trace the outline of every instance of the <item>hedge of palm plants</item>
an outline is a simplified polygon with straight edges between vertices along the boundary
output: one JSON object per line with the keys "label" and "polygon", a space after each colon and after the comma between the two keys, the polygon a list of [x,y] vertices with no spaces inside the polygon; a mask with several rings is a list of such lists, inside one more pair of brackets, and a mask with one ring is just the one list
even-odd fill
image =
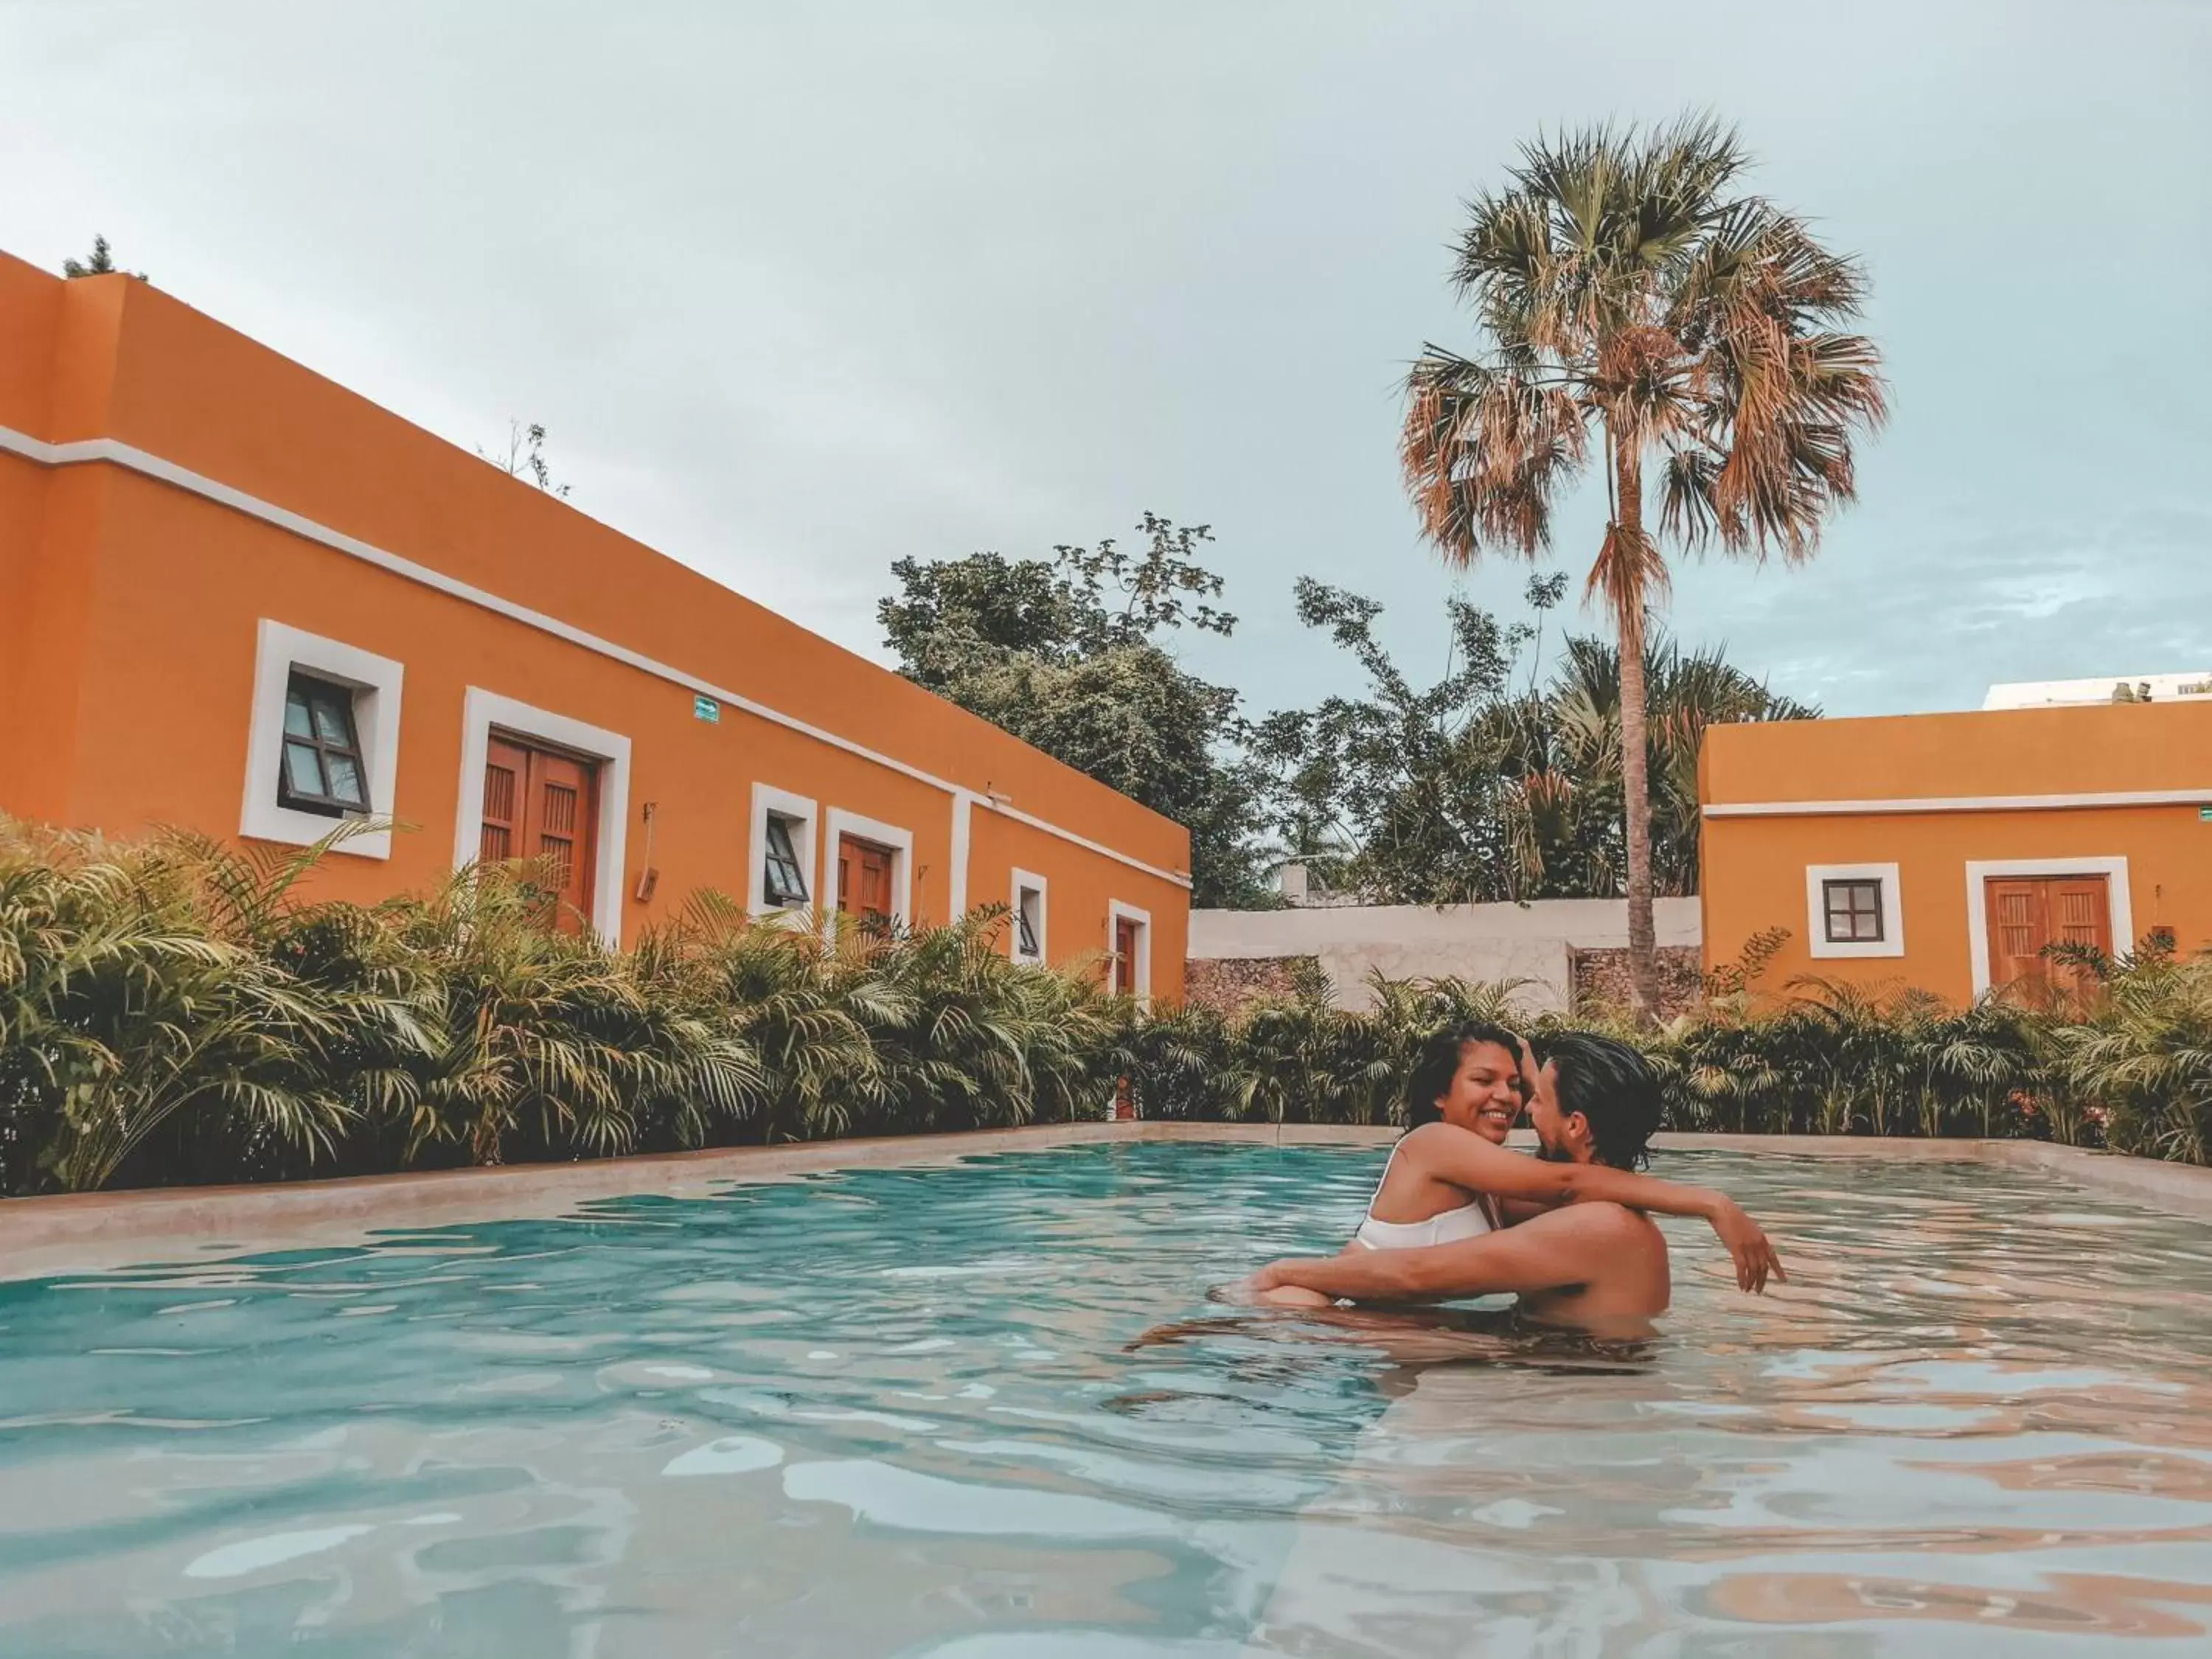
{"label": "hedge of palm plants", "polygon": [[[1011,963],[994,915],[908,934],[842,927],[837,939],[750,919],[729,899],[707,893],[621,952],[549,927],[545,895],[526,869],[465,872],[440,890],[367,907],[314,898],[311,878],[324,849],[245,851],[183,834],[122,844],[0,822],[0,1194],[367,1173],[842,1135],[949,1131],[1101,1115],[1125,1081],[1151,1117],[1389,1123],[1419,1042],[1446,1019],[1504,1016],[1509,987],[1377,981],[1370,1010],[1340,1012],[1319,980],[1231,1015],[1198,1006],[1147,1014],[1101,992],[1082,964],[1064,974]],[[1698,1012],[1665,1029],[1635,1031],[1665,1076],[1673,1127],[1756,1132],[2042,1136],[2204,1164],[2212,1119],[2212,965],[2156,954],[2089,966],[2101,983],[2087,1014],[2057,1018],[1991,1000],[1957,1011],[1924,996],[1813,983],[1756,996],[1749,969],[1721,977]]]}

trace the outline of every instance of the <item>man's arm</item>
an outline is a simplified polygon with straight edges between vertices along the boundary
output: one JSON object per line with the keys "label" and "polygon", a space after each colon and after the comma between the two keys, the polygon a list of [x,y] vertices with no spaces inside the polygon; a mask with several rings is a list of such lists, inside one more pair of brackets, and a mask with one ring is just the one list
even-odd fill
{"label": "man's arm", "polygon": [[1543,1217],[1516,1228],[1447,1244],[1400,1249],[1366,1250],[1331,1258],[1285,1260],[1271,1264],[1253,1279],[1256,1292],[1290,1285],[1336,1298],[1376,1302],[1443,1299],[1508,1292],[1534,1292],[1587,1284],[1603,1272],[1603,1255],[1612,1248],[1610,1230],[1585,1228],[1581,1218],[1563,1212]]}
{"label": "man's arm", "polygon": [[1603,1165],[1548,1162],[1505,1150],[1468,1132],[1442,1125],[1415,1130],[1407,1139],[1419,1157],[1423,1171],[1437,1179],[1502,1199],[1558,1203],[1601,1201],[1657,1213],[1695,1217],[1706,1220],[1732,1255],[1741,1289],[1762,1293],[1770,1276],[1787,1281],[1771,1241],[1735,1201],[1715,1189],[1684,1185]]}

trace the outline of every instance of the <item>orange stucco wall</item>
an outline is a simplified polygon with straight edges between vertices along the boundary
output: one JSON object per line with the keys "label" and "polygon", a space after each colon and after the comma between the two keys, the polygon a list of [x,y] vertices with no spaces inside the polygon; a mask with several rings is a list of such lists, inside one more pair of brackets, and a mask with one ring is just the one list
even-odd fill
{"label": "orange stucco wall", "polygon": [[[1960,1001],[1973,994],[1973,931],[1984,925],[1967,881],[1969,862],[2125,859],[2133,939],[2169,927],[2185,951],[2212,945],[2212,830],[2196,798],[2151,805],[2043,805],[2049,798],[2156,793],[2212,799],[2212,700],[1710,727],[1702,755],[1704,951],[1708,968],[1734,961],[1753,934],[1778,925],[1793,935],[1768,972],[1768,989],[1804,973],[1854,981],[1911,984]],[[1904,954],[1838,959],[1813,956],[1806,872],[1811,865],[1897,864]],[[1804,811],[1814,803],[1892,803],[1961,802],[1954,811]],[[1752,805],[1796,809],[1746,816],[1727,816],[1726,808]],[[1988,801],[2038,798],[1986,811]]]}
{"label": "orange stucco wall", "polygon": [[915,919],[941,921],[951,908],[955,787],[975,794],[967,877],[969,905],[1006,902],[1015,864],[1048,878],[1054,959],[1097,952],[1112,901],[1151,913],[1153,994],[1179,996],[1188,894],[1182,884],[1006,817],[989,798],[1170,875],[1188,870],[1184,830],[904,681],[593,520],[144,284],[122,276],[63,283],[0,254],[0,424],[51,444],[108,438],[564,623],[928,774],[928,782],[729,705],[716,725],[696,719],[687,687],[134,471],[101,461],[51,466],[0,453],[0,808],[25,817],[120,832],[167,822],[228,835],[240,828],[258,624],[265,617],[404,663],[401,742],[391,812],[404,826],[387,861],[332,856],[323,890],[361,898],[442,880],[454,864],[465,690],[475,686],[626,735],[632,742],[624,895],[645,863],[642,804],[655,803],[652,854],[660,883],[649,905],[623,898],[623,934],[669,914],[701,885],[746,892],[752,786],[758,781],[911,831]]}

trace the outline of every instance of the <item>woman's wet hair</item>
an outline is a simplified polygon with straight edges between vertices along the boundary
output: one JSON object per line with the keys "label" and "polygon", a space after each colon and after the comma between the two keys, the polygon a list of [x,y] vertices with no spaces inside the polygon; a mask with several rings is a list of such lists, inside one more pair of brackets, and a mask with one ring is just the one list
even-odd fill
{"label": "woman's wet hair", "polygon": [[1408,1082],[1407,1095],[1407,1121],[1409,1128],[1442,1121],[1437,1102],[1449,1091],[1468,1044],[1494,1044],[1501,1047],[1517,1066],[1522,1040],[1519,1035],[1490,1021],[1468,1020],[1443,1027],[1425,1041]]}
{"label": "woman's wet hair", "polygon": [[1534,1037],[1530,1046],[1538,1066],[1553,1067],[1557,1102],[1563,1115],[1582,1114],[1589,1126],[1595,1160],[1625,1171],[1640,1168],[1648,1160],[1648,1142],[1659,1126],[1662,1110],[1660,1079],[1646,1057],[1631,1044],[1590,1032],[1569,1031]]}

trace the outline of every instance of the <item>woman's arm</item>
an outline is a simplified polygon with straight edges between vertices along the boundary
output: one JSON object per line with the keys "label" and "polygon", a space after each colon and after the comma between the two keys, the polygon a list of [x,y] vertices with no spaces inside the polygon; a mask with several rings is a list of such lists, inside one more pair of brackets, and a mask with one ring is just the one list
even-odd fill
{"label": "woman's arm", "polygon": [[1400,1156],[1413,1156],[1420,1172],[1432,1178],[1495,1197],[1549,1203],[1606,1200],[1646,1212],[1701,1218],[1711,1224],[1735,1261],[1741,1288],[1761,1292],[1770,1277],[1787,1281],[1770,1240],[1732,1199],[1711,1188],[1687,1186],[1596,1164],[1555,1163],[1508,1151],[1475,1134],[1448,1125],[1431,1125],[1408,1133]]}

